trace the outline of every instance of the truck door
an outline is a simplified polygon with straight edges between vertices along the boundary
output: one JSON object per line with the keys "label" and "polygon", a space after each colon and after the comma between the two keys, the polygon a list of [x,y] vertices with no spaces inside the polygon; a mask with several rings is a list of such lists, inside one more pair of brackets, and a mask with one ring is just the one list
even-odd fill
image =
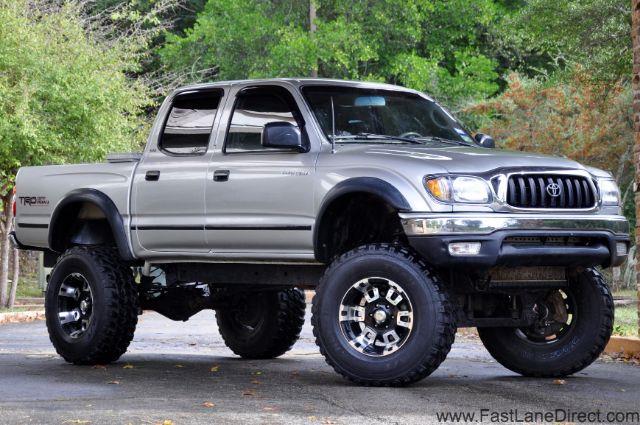
{"label": "truck door", "polygon": [[159,128],[155,129],[146,152],[137,168],[132,188],[132,231],[142,249],[153,251],[188,252],[206,252],[204,229],[204,193],[207,170],[211,157],[209,147],[212,131],[223,95],[223,89],[202,89],[178,93],[164,110],[165,117]]}
{"label": "truck door", "polygon": [[[206,244],[214,253],[232,257],[237,255],[246,258],[254,254],[261,259],[282,257],[290,258],[313,259],[312,225],[314,221],[314,187],[313,182],[317,149],[310,142],[300,110],[291,92],[283,86],[260,85],[241,89],[235,97],[232,108],[225,113],[226,135],[221,124],[219,140],[225,142],[221,147],[217,146],[210,166],[206,192]],[[262,134],[265,124],[275,121],[288,122],[299,127],[303,135],[303,142],[309,143],[307,152],[262,147]]]}

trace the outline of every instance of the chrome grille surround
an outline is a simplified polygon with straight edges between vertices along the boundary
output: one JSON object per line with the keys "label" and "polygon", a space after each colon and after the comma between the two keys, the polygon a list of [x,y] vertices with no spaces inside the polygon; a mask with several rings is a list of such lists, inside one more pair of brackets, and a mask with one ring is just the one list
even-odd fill
{"label": "chrome grille surround", "polygon": [[[583,170],[524,170],[520,171],[498,174],[489,178],[494,200],[493,206],[495,211],[525,212],[529,211],[534,212],[589,212],[598,210],[601,204],[599,191],[594,178],[591,174]],[[560,193],[554,198],[547,193],[543,204],[541,190],[545,190],[550,183],[554,183],[560,187]],[[531,187],[535,190],[535,202],[533,202]],[[580,190],[580,203],[578,200],[577,186]],[[567,191],[568,184],[572,184],[571,191]],[[540,179],[546,184],[541,186]]]}

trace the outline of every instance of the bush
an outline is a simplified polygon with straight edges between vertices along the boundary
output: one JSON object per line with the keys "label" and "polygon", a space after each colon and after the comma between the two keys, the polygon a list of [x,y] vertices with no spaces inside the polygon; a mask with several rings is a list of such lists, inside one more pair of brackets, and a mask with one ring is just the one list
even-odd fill
{"label": "bush", "polygon": [[635,208],[633,202],[632,184],[634,171],[632,161],[633,146],[632,95],[630,84],[624,80],[611,84],[596,81],[584,72],[578,69],[565,78],[547,81],[526,78],[512,73],[508,78],[508,87],[501,95],[475,104],[464,111],[466,117],[484,132],[494,136],[499,146],[510,149],[568,157],[583,164],[611,171],[621,188],[625,213],[631,222],[631,228],[635,228]]}

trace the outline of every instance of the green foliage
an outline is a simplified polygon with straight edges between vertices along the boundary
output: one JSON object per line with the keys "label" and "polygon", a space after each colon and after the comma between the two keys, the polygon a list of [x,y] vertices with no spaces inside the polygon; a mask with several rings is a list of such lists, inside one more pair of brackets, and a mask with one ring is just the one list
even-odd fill
{"label": "green foliage", "polygon": [[108,46],[99,43],[86,33],[76,8],[68,6],[45,14],[27,6],[26,0],[0,0],[0,117],[0,195],[4,195],[12,187],[15,174],[19,166],[100,160],[110,151],[137,148],[139,143],[135,136],[142,123],[141,112],[147,101],[146,90],[142,85],[127,78],[126,72],[136,68],[129,48],[113,43]]}
{"label": "green foliage", "polygon": [[467,115],[474,115],[477,123],[481,123],[481,131],[493,135],[505,148],[569,157],[584,164],[611,171],[619,184],[623,193],[624,211],[634,227],[635,217],[632,186],[634,173],[632,154],[634,145],[632,114],[632,91],[628,81],[622,80],[615,84],[594,82],[589,73],[578,69],[561,81],[552,81],[526,78],[513,73],[508,79],[508,88],[501,95],[476,104],[465,111]]}
{"label": "green foliage", "polygon": [[509,38],[514,45],[525,46],[520,48],[534,49],[547,55],[551,64],[561,67],[568,65],[572,67],[577,64],[586,69],[597,79],[615,82],[624,77],[628,78],[631,73],[631,3],[627,0],[571,0],[567,1],[547,0],[530,0],[506,21],[502,33],[505,38]]}
{"label": "green foliage", "polygon": [[364,0],[319,2],[316,22],[318,31],[310,33],[305,2],[264,2],[256,0],[209,0],[193,28],[180,35],[170,34],[160,52],[162,60],[170,69],[188,72],[193,69],[216,68],[218,79],[309,76],[316,67],[320,77],[359,79],[395,82],[429,92],[451,105],[458,105],[494,94],[498,88],[497,61],[481,52],[482,39],[487,27],[497,19],[497,9],[491,0],[471,2],[464,1],[382,0],[373,2]]}

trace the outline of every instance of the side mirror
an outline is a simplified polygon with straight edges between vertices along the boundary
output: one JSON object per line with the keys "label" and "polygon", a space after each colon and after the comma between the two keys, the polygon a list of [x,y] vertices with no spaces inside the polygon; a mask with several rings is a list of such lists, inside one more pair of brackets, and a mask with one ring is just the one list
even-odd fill
{"label": "side mirror", "polygon": [[495,143],[494,139],[490,136],[486,134],[480,133],[476,133],[474,137],[475,141],[482,147],[487,148],[495,148]]}
{"label": "side mirror", "polygon": [[297,126],[292,123],[281,121],[267,123],[264,127],[261,142],[263,147],[286,149],[295,150],[299,152],[305,152],[306,148],[303,145],[301,131]]}

